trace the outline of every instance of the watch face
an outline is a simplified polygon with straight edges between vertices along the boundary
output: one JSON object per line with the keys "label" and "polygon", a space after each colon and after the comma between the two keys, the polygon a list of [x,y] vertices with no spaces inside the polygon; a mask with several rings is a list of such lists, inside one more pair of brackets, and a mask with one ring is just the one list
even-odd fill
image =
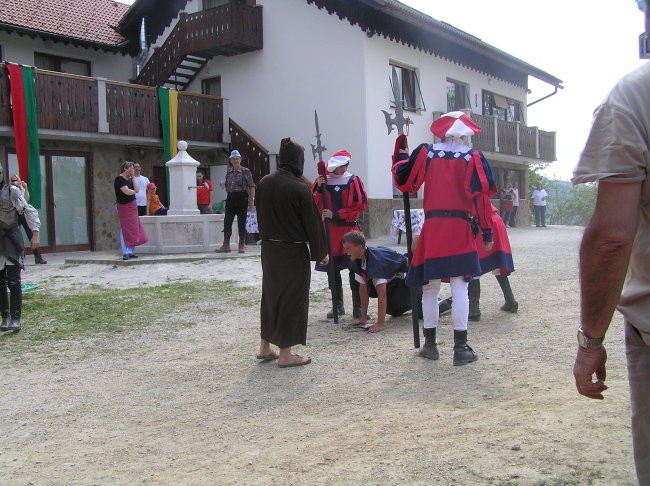
{"label": "watch face", "polygon": [[578,342],[580,346],[586,348],[602,344],[604,337],[598,338],[590,338],[584,334],[584,331],[580,328],[578,331],[577,336]]}

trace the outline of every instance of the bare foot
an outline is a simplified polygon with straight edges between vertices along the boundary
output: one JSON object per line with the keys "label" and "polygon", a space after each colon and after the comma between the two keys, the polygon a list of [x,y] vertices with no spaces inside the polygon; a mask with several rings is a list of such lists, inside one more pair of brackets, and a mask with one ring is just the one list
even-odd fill
{"label": "bare foot", "polygon": [[278,367],[283,368],[294,367],[307,365],[307,364],[311,363],[311,358],[302,356],[295,354],[291,354],[289,359],[285,361],[278,360]]}
{"label": "bare foot", "polygon": [[384,329],[384,325],[376,324],[367,329],[369,333],[375,333],[380,332]]}
{"label": "bare foot", "polygon": [[269,349],[269,350],[265,352],[261,351],[256,355],[256,359],[263,361],[271,361],[279,358],[279,355],[273,351]]}

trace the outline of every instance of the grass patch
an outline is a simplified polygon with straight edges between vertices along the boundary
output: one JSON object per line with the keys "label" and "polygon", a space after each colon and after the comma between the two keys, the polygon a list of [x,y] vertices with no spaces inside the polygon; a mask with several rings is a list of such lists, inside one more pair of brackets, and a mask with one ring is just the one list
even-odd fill
{"label": "grass patch", "polygon": [[10,343],[13,347],[17,341],[36,343],[118,334],[141,329],[169,321],[176,329],[179,324],[187,326],[195,325],[189,318],[182,320],[183,312],[195,311],[219,313],[224,306],[259,306],[259,297],[255,290],[237,286],[232,282],[186,282],[165,284],[158,286],[119,290],[110,290],[88,287],[82,292],[71,292],[65,295],[54,295],[46,291],[23,294],[23,329],[20,333],[4,336],[0,341],[0,349]]}

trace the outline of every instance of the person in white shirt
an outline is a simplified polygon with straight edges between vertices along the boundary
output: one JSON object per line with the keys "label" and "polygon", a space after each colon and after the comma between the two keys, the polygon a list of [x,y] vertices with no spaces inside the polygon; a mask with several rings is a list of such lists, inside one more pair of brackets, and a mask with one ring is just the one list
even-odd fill
{"label": "person in white shirt", "polygon": [[512,227],[516,227],[516,216],[518,211],[519,203],[519,194],[518,183],[514,182],[512,187],[513,191],[513,209],[510,217],[509,226]]}
{"label": "person in white shirt", "polygon": [[543,183],[537,181],[536,188],[533,192],[531,197],[533,202],[535,218],[535,223],[536,227],[546,227],[545,220],[545,215],[548,193],[543,187]]}
{"label": "person in white shirt", "polygon": [[139,191],[135,194],[136,198],[136,202],[138,210],[138,216],[143,216],[147,215],[147,200],[146,189],[150,181],[147,177],[141,174],[141,166],[139,162],[135,162],[134,169],[134,179],[137,180]]}

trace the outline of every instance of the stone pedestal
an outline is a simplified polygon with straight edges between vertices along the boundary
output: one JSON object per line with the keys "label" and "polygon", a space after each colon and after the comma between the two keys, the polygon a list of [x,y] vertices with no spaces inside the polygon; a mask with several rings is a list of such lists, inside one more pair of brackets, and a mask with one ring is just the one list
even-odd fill
{"label": "stone pedestal", "polygon": [[[199,162],[192,158],[186,151],[187,143],[183,141],[178,141],[178,154],[166,164],[169,169],[170,203],[168,214],[164,216],[141,216],[140,220],[148,236],[148,243],[137,247],[137,252],[143,254],[160,254],[201,253],[212,252],[223,244],[223,214],[201,215],[196,205],[196,172]],[[231,241],[238,242],[237,225],[233,226],[233,237]]]}
{"label": "stone pedestal", "polygon": [[170,203],[168,215],[172,216],[185,215],[199,215],[200,213],[197,207],[196,198],[196,169],[199,167],[200,163],[194,159],[186,152],[187,144],[184,140],[177,143],[178,152],[175,157],[168,161],[166,165],[169,171],[169,185],[170,193],[169,195]]}

